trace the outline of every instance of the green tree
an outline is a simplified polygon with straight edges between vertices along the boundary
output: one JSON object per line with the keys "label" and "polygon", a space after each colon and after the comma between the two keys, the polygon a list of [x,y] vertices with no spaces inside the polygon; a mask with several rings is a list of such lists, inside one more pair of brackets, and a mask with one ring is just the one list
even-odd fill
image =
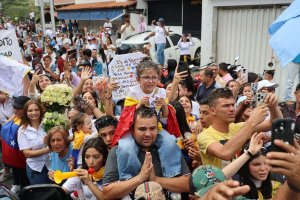
{"label": "green tree", "polygon": [[11,19],[15,19],[15,17],[18,17],[18,19],[25,20],[23,19],[29,18],[29,13],[34,11],[36,13],[36,17],[39,11],[37,7],[35,7],[35,3],[34,0],[0,0],[2,3],[3,10],[2,8],[2,10],[4,17],[10,17]]}

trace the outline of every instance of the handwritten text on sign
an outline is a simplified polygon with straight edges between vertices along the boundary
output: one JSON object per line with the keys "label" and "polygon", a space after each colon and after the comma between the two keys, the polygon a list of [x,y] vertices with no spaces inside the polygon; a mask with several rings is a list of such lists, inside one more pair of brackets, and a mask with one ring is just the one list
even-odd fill
{"label": "handwritten text on sign", "polygon": [[20,48],[18,42],[18,38],[17,40],[16,34],[14,29],[9,29],[11,30],[1,30],[0,33],[0,56],[4,56],[9,57],[20,62],[22,62],[22,57],[20,52]]}
{"label": "handwritten text on sign", "polygon": [[113,92],[112,94],[113,100],[117,100],[125,98],[128,92],[128,88],[129,88],[138,84],[137,80],[136,79],[136,67],[140,62],[143,57],[145,57],[145,55],[139,52],[135,53],[133,53],[121,55],[116,55],[111,62],[108,67],[111,80],[111,82],[114,82],[118,84],[118,89],[114,91]]}

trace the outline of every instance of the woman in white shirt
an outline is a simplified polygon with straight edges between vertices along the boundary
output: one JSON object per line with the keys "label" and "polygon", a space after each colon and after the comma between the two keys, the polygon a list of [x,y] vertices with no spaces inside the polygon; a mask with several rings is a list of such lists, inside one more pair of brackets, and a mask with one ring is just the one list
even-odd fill
{"label": "woman in white shirt", "polygon": [[106,41],[106,57],[108,62],[110,62],[113,58],[115,55],[116,48],[112,43],[111,39],[109,38],[107,38]]}
{"label": "woman in white shirt", "polygon": [[26,171],[30,184],[42,184],[49,183],[48,174],[47,176],[48,171],[49,161],[49,154],[50,150],[44,143],[44,138],[46,134],[43,128],[41,123],[43,116],[43,111],[42,106],[38,102],[33,100],[29,100],[24,107],[24,114],[18,132],[18,136],[17,141],[18,139],[19,148],[23,153],[26,159]]}
{"label": "woman in white shirt", "polygon": [[88,140],[84,146],[82,154],[82,169],[76,169],[77,175],[78,176],[70,178],[63,184],[62,188],[67,192],[65,193],[70,193],[76,191],[78,195],[79,199],[92,200],[100,199],[100,200],[104,199],[102,188],[102,181],[104,174],[104,168],[108,154],[107,148],[102,138],[99,137]]}
{"label": "woman in white shirt", "polygon": [[183,34],[182,38],[179,40],[177,46],[179,47],[180,51],[180,61],[187,62],[189,65],[191,62],[190,47],[195,45],[194,44],[194,43],[192,39],[191,34]]}

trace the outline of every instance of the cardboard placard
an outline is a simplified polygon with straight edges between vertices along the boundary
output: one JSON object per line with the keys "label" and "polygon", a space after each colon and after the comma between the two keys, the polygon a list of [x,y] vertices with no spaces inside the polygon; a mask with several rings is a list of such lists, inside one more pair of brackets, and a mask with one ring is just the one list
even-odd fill
{"label": "cardboard placard", "polygon": [[112,92],[112,99],[117,101],[118,100],[123,99],[126,97],[129,88],[138,84],[138,83],[136,79],[137,74],[136,73],[136,67],[145,56],[145,55],[140,52],[136,52],[138,53],[133,53],[120,55],[116,55],[111,62],[108,67],[109,69],[110,81],[118,84],[119,88]]}
{"label": "cardboard placard", "polygon": [[0,56],[5,56],[13,59],[23,63],[22,57],[17,37],[14,29],[11,29],[7,30],[1,30],[0,33]]}

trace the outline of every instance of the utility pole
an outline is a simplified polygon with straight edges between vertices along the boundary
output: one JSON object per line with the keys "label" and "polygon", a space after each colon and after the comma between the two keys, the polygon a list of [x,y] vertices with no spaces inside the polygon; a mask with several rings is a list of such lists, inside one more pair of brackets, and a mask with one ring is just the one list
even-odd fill
{"label": "utility pole", "polygon": [[39,5],[40,3],[41,15],[41,19],[42,27],[43,37],[45,37],[46,33],[45,34],[46,30],[45,27],[45,23],[44,8],[44,4],[43,0],[38,0]]}
{"label": "utility pole", "polygon": [[49,0],[50,10],[51,21],[53,34],[57,33],[56,32],[55,24],[54,13],[54,4],[53,0]]}

